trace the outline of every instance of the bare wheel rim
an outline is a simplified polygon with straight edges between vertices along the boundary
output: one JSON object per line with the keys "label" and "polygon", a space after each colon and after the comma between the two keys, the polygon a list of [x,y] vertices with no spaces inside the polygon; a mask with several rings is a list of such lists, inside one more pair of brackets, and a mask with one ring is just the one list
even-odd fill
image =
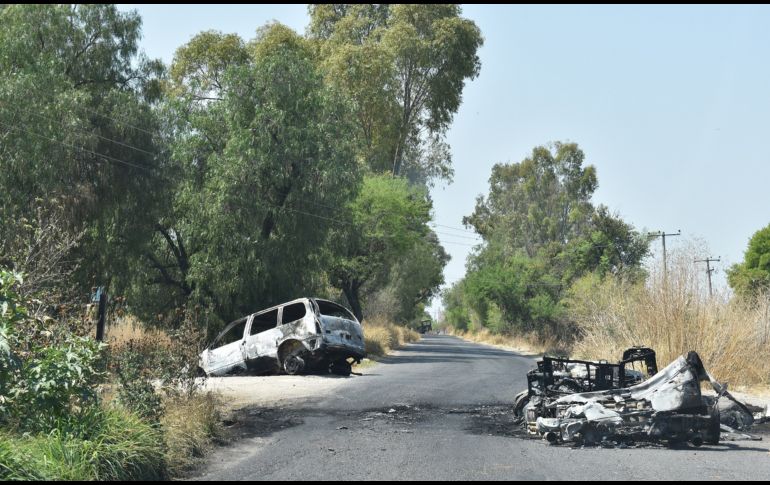
{"label": "bare wheel rim", "polygon": [[293,375],[301,372],[304,367],[305,363],[303,359],[296,353],[290,353],[286,358],[284,362],[284,370],[289,374]]}

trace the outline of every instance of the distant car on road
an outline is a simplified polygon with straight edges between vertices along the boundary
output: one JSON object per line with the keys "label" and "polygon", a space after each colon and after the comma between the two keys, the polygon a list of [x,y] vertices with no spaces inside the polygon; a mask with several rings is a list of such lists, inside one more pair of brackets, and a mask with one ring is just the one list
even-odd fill
{"label": "distant car on road", "polygon": [[352,313],[342,306],[330,301],[316,298],[300,298],[244,317],[230,323],[199,356],[199,370],[209,376],[218,376],[248,372],[261,373],[280,370],[292,375],[310,371],[330,372],[341,375],[350,375],[352,363],[361,361],[365,356],[363,331],[361,325]]}

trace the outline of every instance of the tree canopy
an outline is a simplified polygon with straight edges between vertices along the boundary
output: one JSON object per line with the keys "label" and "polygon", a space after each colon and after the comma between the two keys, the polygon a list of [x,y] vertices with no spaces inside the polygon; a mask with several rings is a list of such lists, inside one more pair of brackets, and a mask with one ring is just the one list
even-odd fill
{"label": "tree canopy", "polygon": [[733,265],[728,271],[728,281],[730,285],[740,296],[753,296],[770,288],[770,224],[754,233],[749,241],[743,262]]}
{"label": "tree canopy", "polygon": [[493,167],[488,196],[478,196],[474,212],[463,221],[483,237],[484,243],[468,260],[466,277],[445,294],[445,304],[453,324],[466,329],[475,316],[477,325],[487,326],[496,331],[518,330],[544,332],[569,331],[569,322],[564,321],[566,291],[577,278],[589,273],[636,279],[643,275],[641,262],[648,252],[648,241],[631,226],[604,206],[594,207],[591,198],[598,185],[595,167],[585,164],[585,155],[575,143],[559,143],[535,147],[531,155],[519,163],[498,164]]}
{"label": "tree canopy", "polygon": [[[361,173],[354,153],[347,101],[325,84],[303,38],[278,23],[265,28],[248,45],[232,36],[205,31],[178,50],[171,71],[174,76],[169,103],[169,116],[176,121],[170,139],[171,159],[180,176],[174,186],[173,211],[159,222],[153,250],[145,254],[150,265],[158,274],[153,283],[173,291],[180,303],[192,295],[210,303],[222,317],[231,318],[306,292],[323,289],[323,248],[331,225],[330,218],[313,217],[327,207],[344,206],[357,192]],[[168,305],[162,298],[153,311]]]}
{"label": "tree canopy", "polygon": [[479,74],[480,62],[477,53],[483,42],[481,34],[474,22],[461,17],[461,7],[451,4],[367,5],[345,4],[315,4],[308,7],[311,18],[310,38],[315,40],[330,81],[341,87],[356,103],[356,118],[362,150],[369,165],[376,172],[390,171],[393,175],[409,175],[411,179],[422,182],[451,176],[451,160],[443,137],[459,107],[465,80],[474,78]]}
{"label": "tree canopy", "polygon": [[60,215],[61,224],[83,236],[67,259],[80,261],[79,281],[81,289],[89,288],[95,281],[107,285],[124,274],[142,241],[152,229],[154,213],[162,198],[164,159],[156,135],[158,123],[152,109],[160,94],[160,78],[165,70],[160,62],[147,59],[138,48],[140,18],[134,13],[121,13],[112,5],[10,5],[0,11],[0,103],[0,219],[6,221],[7,236],[0,243],[5,254],[14,255],[14,234],[19,234],[10,221],[36,219],[36,211],[53,199],[65,209]]}
{"label": "tree canopy", "polygon": [[[83,299],[93,286],[104,286],[143,322],[176,327],[190,311],[206,317],[199,321],[214,331],[226,320],[308,293],[348,303],[360,318],[387,307],[388,316],[404,324],[419,317],[443,281],[442,270],[449,258],[428,225],[432,216],[428,185],[451,176],[451,155],[443,137],[460,103],[464,82],[479,74],[480,31],[453,5],[311,5],[311,24],[304,36],[277,22],[257,27],[253,39],[214,30],[202,31],[177,49],[171,66],[147,58],[140,48],[141,20],[137,12],[121,12],[113,5],[9,5],[0,9],[0,195],[3,238],[0,242],[0,265],[31,274],[24,291],[58,285]],[[397,304],[377,306],[390,294]]]}

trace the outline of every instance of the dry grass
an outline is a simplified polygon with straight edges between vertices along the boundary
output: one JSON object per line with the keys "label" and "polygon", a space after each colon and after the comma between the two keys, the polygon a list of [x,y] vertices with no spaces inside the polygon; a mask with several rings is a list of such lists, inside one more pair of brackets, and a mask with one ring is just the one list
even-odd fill
{"label": "dry grass", "polygon": [[[163,414],[160,419],[161,428],[165,442],[165,460],[170,476],[178,476],[191,468],[213,443],[222,439],[223,435],[221,412],[222,404],[214,393],[197,391],[196,381],[189,378],[183,371],[171,374],[171,378],[162,389]],[[125,352],[142,354],[147,376],[159,376],[163,374],[163,366],[182,369],[184,362],[190,362],[197,357],[197,340],[200,336],[191,331],[181,333],[185,338],[174,337],[163,330],[147,327],[131,316],[125,316],[117,319],[107,330],[106,340],[109,344],[112,359],[119,362]]]}
{"label": "dry grass", "polygon": [[634,345],[644,345],[655,349],[661,366],[666,365],[680,355],[692,350],[699,352],[708,371],[717,379],[739,385],[767,385],[770,381],[770,305],[767,297],[748,303],[731,297],[724,290],[709,297],[702,268],[694,266],[692,251],[684,251],[670,258],[667,279],[654,267],[646,285],[629,285],[610,278],[602,282],[595,279],[583,279],[574,288],[570,303],[574,319],[580,327],[581,337],[575,348],[576,356],[587,358],[619,359],[621,350]]}
{"label": "dry grass", "polygon": [[483,327],[479,330],[469,331],[462,331],[449,327],[446,331],[448,334],[456,336],[469,341],[491,345],[526,354],[541,354],[545,353],[560,354],[567,352],[558,346],[557,342],[550,340],[544,341],[535,335],[523,335],[519,336],[495,334]]}
{"label": "dry grass", "polygon": [[118,347],[123,346],[131,342],[151,342],[155,345],[163,347],[171,347],[172,343],[172,339],[164,330],[149,328],[142,324],[133,316],[127,315],[115,319],[115,322],[107,326],[105,341],[113,347]]}
{"label": "dry grass", "polygon": [[219,409],[221,404],[216,396],[211,393],[200,393],[192,397],[176,398],[169,398],[164,401],[165,411],[161,421],[167,447],[166,454],[166,460],[169,471],[173,477],[185,471],[189,470],[200,458],[204,456],[206,451],[214,442],[222,439],[223,431]]}
{"label": "dry grass", "polygon": [[366,353],[370,357],[377,357],[386,355],[392,350],[402,346],[407,343],[416,341],[420,339],[420,335],[413,330],[392,323],[381,317],[371,317],[363,322],[363,327]]}

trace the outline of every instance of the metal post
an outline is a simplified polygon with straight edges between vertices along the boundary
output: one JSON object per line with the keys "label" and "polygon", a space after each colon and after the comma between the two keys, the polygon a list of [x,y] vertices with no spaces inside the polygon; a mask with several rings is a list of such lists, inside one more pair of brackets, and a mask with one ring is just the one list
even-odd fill
{"label": "metal post", "polygon": [[106,317],[107,297],[106,293],[103,289],[103,287],[99,287],[99,297],[98,318],[96,332],[96,340],[100,342],[104,340],[104,333],[106,321]]}

